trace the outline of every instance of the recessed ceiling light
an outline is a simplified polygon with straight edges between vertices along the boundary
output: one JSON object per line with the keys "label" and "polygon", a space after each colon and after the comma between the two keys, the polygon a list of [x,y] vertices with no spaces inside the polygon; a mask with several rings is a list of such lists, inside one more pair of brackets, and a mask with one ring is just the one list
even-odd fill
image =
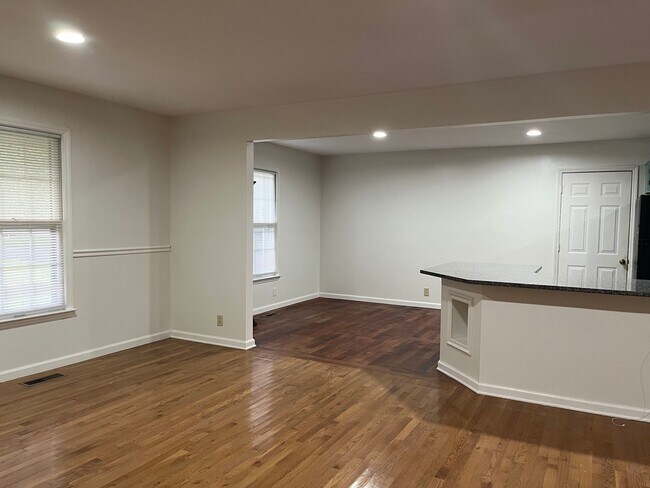
{"label": "recessed ceiling light", "polygon": [[55,34],[56,39],[62,42],[72,44],[79,44],[84,43],[86,39],[82,33],[77,31],[69,30],[62,30]]}
{"label": "recessed ceiling light", "polygon": [[542,135],[542,132],[538,129],[531,129],[527,131],[526,134],[529,137],[537,137]]}
{"label": "recessed ceiling light", "polygon": [[387,133],[386,132],[381,130],[378,130],[373,133],[373,137],[377,139],[382,139],[387,137]]}

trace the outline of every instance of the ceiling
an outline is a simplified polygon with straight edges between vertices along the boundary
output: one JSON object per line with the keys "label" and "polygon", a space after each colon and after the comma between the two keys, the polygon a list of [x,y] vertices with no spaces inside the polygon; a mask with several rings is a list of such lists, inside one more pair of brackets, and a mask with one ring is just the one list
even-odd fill
{"label": "ceiling", "polygon": [[[0,5],[0,73],[168,114],[181,114],[244,107],[321,100],[588,67],[650,61],[650,0],[569,0],[233,0],[1,0]],[[51,32],[60,26],[78,27],[90,40],[81,46],[64,45],[54,40]]]}
{"label": "ceiling", "polygon": [[[380,140],[374,139],[371,134],[311,139],[271,141],[277,144],[321,155],[334,155],[432,149],[474,147],[492,147],[526,145],[650,137],[650,113],[631,113],[609,115],[539,120],[507,123],[414,129],[389,132],[387,138]],[[526,132],[533,128],[541,130],[543,135],[533,138],[527,137]]]}

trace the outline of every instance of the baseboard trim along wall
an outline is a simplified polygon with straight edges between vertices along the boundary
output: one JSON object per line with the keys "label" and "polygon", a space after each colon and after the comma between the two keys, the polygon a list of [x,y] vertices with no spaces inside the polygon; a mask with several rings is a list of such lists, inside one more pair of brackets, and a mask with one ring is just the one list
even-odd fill
{"label": "baseboard trim along wall", "polygon": [[413,301],[361,296],[330,293],[315,293],[291,299],[260,307],[253,309],[253,315],[259,314],[274,310],[317,298],[325,298],[374,303],[414,307],[436,309],[441,309],[441,304],[437,303]]}
{"label": "baseboard trim along wall", "polygon": [[346,300],[355,301],[375,303],[404,306],[425,308],[438,309],[442,308],[440,303],[425,302],[394,299],[389,299],[374,297],[329,293],[324,293],[320,292],[320,297],[325,298]]}
{"label": "baseboard trim along wall", "polygon": [[253,315],[264,313],[269,311],[299,303],[310,300],[318,298],[321,296],[319,292],[303,296],[268,305],[256,308],[253,309]]}
{"label": "baseboard trim along wall", "polygon": [[169,338],[173,338],[238,349],[248,350],[256,346],[254,339],[245,341],[173,330],[174,331],[166,331],[136,338],[60,357],[7,370],[0,372],[0,383],[52,370],[99,357]]}
{"label": "baseboard trim along wall", "polygon": [[31,364],[8,370],[0,371],[0,382],[10,381],[19,378],[59,368],[87,360],[154,342],[165,339],[170,337],[170,330],[158,333],[144,336],[80,352],[36,363]]}
{"label": "baseboard trim along wall", "polygon": [[154,246],[132,247],[114,248],[96,249],[74,250],[73,255],[74,258],[81,258],[92,257],[109,256],[152,253],[171,252],[171,245],[165,245],[163,246]]}
{"label": "baseboard trim along wall", "polygon": [[568,397],[564,397],[488,384],[482,384],[460,372],[447,364],[439,361],[437,370],[457,381],[478,394],[542,405],[617,418],[650,422],[650,418],[642,418],[647,414],[642,408],[630,407],[622,405],[602,403]]}
{"label": "baseboard trim along wall", "polygon": [[176,330],[171,330],[171,336],[172,338],[220,346],[244,350],[252,349],[256,346],[254,338],[247,341],[238,340],[216,336],[193,333]]}
{"label": "baseboard trim along wall", "polygon": [[[216,336],[200,334],[175,330],[171,330],[132,339],[36,363],[26,365],[0,372],[0,383],[63,367],[80,362],[154,342],[168,338],[173,338],[243,350],[253,349],[256,345],[254,339],[245,341]],[[411,301],[326,293],[315,293],[254,309],[255,314],[262,313],[320,297],[327,298],[396,305],[439,309],[441,304]],[[140,254],[146,252],[168,252],[168,250],[157,251],[120,252],[122,254]],[[115,255],[113,254],[103,254],[104,250],[92,251],[94,256]],[[76,257],[90,257],[90,254]]]}
{"label": "baseboard trim along wall", "polygon": [[460,372],[454,368],[441,361],[438,362],[437,370],[439,371],[460,383],[476,393],[478,393],[479,388],[479,384],[475,379],[468,376]]}

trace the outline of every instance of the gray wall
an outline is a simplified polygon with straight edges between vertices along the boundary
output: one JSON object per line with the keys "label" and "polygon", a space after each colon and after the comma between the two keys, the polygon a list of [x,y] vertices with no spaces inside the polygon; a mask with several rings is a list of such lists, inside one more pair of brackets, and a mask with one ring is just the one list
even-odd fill
{"label": "gray wall", "polygon": [[[254,309],[258,312],[276,305],[319,293],[320,269],[321,164],[319,157],[312,154],[267,143],[261,143],[254,146],[255,168],[277,171],[278,238],[277,261],[281,277],[276,280],[254,283]],[[273,298],[273,287],[278,295]]]}
{"label": "gray wall", "polygon": [[[170,176],[169,153],[170,121],[164,117],[79,95],[5,77],[0,77],[0,120],[16,125],[35,124],[69,129],[70,138],[73,250],[89,250],[170,245]],[[74,305],[78,310],[76,318],[0,330],[0,379],[21,374],[9,371],[89,351],[97,352],[116,345],[169,330],[169,253],[77,258],[73,260]],[[54,363],[39,366],[41,370],[55,367]]]}
{"label": "gray wall", "polygon": [[[650,63],[634,64],[531,76],[329,101],[225,111],[179,117],[173,122],[172,167],[171,190],[172,194],[171,221],[173,252],[171,262],[172,285],[171,312],[172,327],[197,336],[218,336],[252,345],[253,286],[252,281],[252,180],[253,162],[247,155],[247,142],[257,140],[312,138],[348,134],[369,134],[378,127],[391,130],[626,112],[650,111]],[[217,314],[224,314],[224,326],[217,329],[215,319]]]}
{"label": "gray wall", "polygon": [[[511,147],[399,152],[328,157],[323,160],[321,251],[321,292],[433,303],[440,303],[439,279],[418,275],[421,268],[452,261],[476,261],[502,263],[538,264],[553,269],[557,209],[557,181],[559,169],[596,169],[641,165],[650,158],[650,139]],[[423,287],[431,287],[430,298],[423,297]]]}

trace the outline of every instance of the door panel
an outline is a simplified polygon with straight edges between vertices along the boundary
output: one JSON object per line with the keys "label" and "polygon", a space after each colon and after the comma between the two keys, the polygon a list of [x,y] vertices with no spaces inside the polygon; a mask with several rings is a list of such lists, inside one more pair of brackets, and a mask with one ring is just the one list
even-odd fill
{"label": "door panel", "polygon": [[603,183],[601,186],[601,196],[621,196],[621,183]]}
{"label": "door panel", "polygon": [[589,194],[590,187],[589,183],[575,183],[571,185],[571,195],[574,196],[588,196]]}
{"label": "door panel", "polygon": [[585,272],[586,270],[584,266],[567,265],[567,284],[571,286],[583,286],[585,283]]}
{"label": "door panel", "polygon": [[587,248],[588,210],[588,206],[576,206],[572,205],[570,208],[569,239],[569,251],[573,253],[587,253]]}
{"label": "door panel", "polygon": [[618,242],[620,206],[600,206],[599,231],[599,254],[619,254]]}
{"label": "door panel", "polygon": [[599,287],[604,288],[613,288],[617,280],[617,274],[618,270],[615,268],[610,268],[598,267],[597,272],[597,279]]}
{"label": "door panel", "polygon": [[619,264],[621,259],[627,260],[630,224],[632,172],[628,171],[612,172],[564,173],[562,179],[562,193],[559,234],[560,238],[558,254],[559,261],[558,272],[559,282],[572,285],[593,286],[608,288],[625,285],[628,271],[626,265]]}

